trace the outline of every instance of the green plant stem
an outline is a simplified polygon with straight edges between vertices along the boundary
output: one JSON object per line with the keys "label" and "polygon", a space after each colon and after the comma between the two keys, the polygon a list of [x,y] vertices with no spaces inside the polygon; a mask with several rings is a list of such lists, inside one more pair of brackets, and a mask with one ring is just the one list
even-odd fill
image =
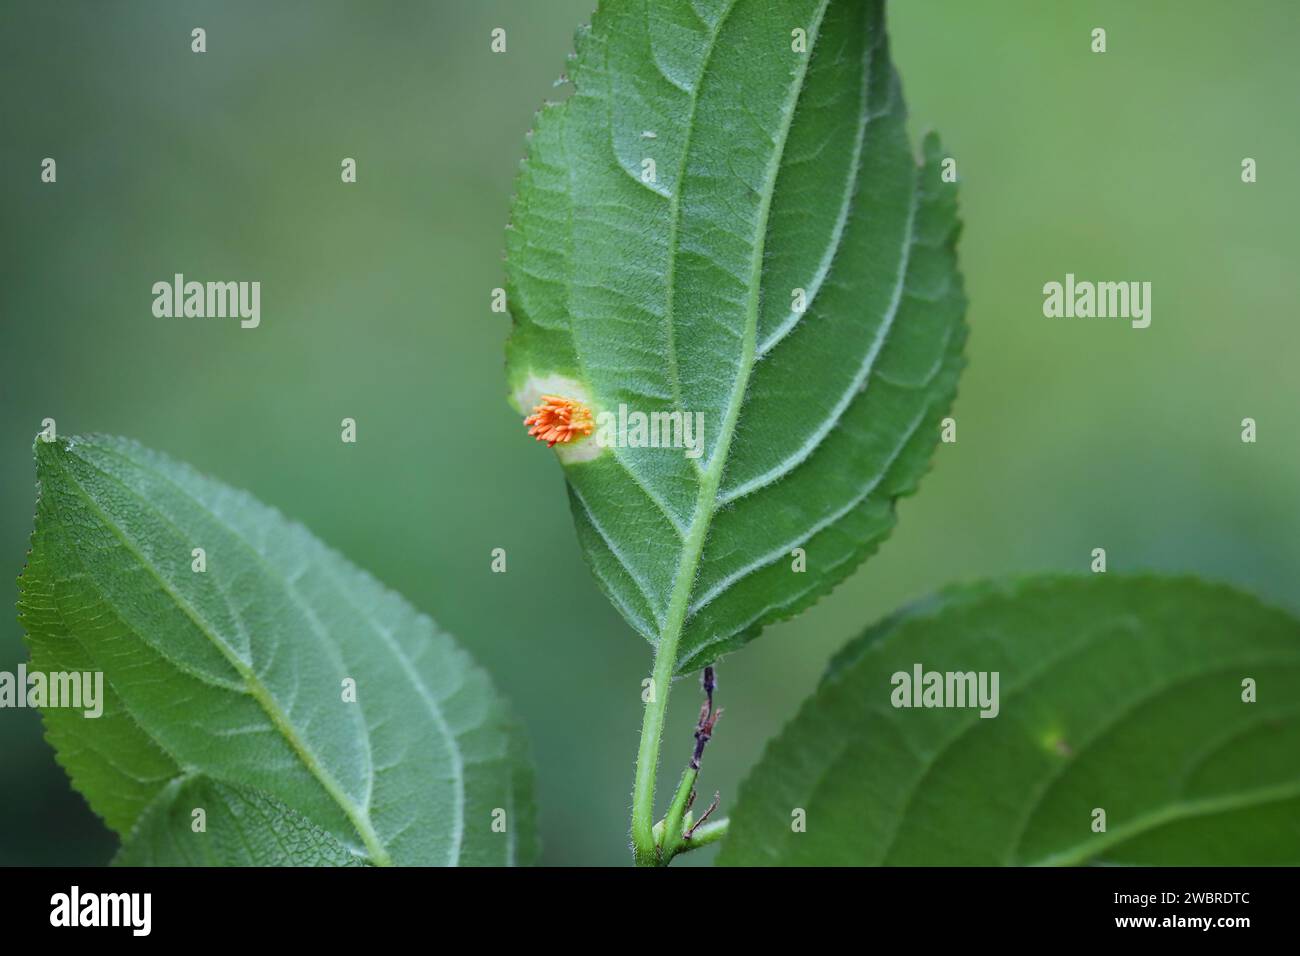
{"label": "green plant stem", "polygon": [[[661,859],[654,832],[654,808],[655,780],[669,693],[677,662],[677,646],[686,618],[691,589],[699,564],[709,526],[713,516],[727,448],[739,413],[741,392],[736,391],[733,397],[723,429],[719,449],[701,476],[701,486],[693,518],[686,535],[668,611],[656,647],[652,672],[651,697],[645,708],[635,774],[631,831],[636,864],[644,866],[660,865]],[[746,331],[746,354],[752,362],[755,327],[751,322]]]}
{"label": "green plant stem", "polygon": [[[691,588],[698,568],[708,528],[713,517],[726,451],[739,411],[739,399],[734,397],[723,431],[723,444],[701,479],[701,488],[691,525],[687,533],[665,623],[656,646],[651,685],[652,695],[645,708],[634,782],[632,820],[632,838],[636,864],[643,866],[660,865],[661,857],[654,833],[654,808],[655,780],[669,693],[677,661],[677,646],[686,617]],[[754,327],[751,323],[746,333],[747,353],[752,360]]]}
{"label": "green plant stem", "polygon": [[724,818],[720,820],[706,822],[698,827],[689,840],[684,840],[677,850],[679,854],[708,845],[721,840],[726,836],[729,830],[729,818]]}
{"label": "green plant stem", "polygon": [[664,818],[661,839],[662,856],[665,863],[674,855],[681,841],[686,810],[699,770],[688,768],[683,774],[677,791]]}
{"label": "green plant stem", "polygon": [[677,632],[666,631],[661,637],[657,650],[652,675],[652,696],[645,709],[637,760],[633,797],[632,834],[635,859],[638,866],[656,866],[660,861],[654,833],[654,802],[655,780],[664,720],[676,657]]}

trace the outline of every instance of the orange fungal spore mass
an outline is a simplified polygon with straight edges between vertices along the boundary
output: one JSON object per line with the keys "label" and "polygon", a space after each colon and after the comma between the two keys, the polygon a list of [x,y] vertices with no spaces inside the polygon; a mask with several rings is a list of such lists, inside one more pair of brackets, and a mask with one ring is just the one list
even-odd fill
{"label": "orange fungal spore mass", "polygon": [[552,447],[557,444],[566,444],[592,434],[594,426],[591,410],[584,404],[575,400],[555,395],[543,395],[541,402],[535,406],[531,415],[524,419],[523,425],[530,426],[528,434]]}

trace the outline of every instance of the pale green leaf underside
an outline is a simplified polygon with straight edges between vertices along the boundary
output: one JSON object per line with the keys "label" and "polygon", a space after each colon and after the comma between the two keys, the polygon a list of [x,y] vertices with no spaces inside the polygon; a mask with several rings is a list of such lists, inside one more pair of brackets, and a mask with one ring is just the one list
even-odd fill
{"label": "pale green leaf underside", "polygon": [[[680,628],[679,671],[699,667],[817,599],[851,571],[892,529],[895,499],[914,490],[935,443],[961,367],[964,300],[954,252],[957,233],[955,186],[941,181],[939,144],[931,136],[919,167],[907,139],[903,104],[877,0],[606,0],[577,42],[571,98],[540,113],[521,174],[508,237],[509,303],[516,323],[508,349],[511,397],[522,412],[544,391],[588,401],[594,410],[700,414],[705,430],[701,456],[693,461],[679,448],[598,447],[596,436],[560,450],[582,546],[599,582],[632,626],[651,641]],[[806,552],[806,572],[791,570],[796,547]],[[806,31],[808,53],[794,50],[794,30]],[[804,311],[795,309],[795,289],[803,290]]]}
{"label": "pale green leaf underside", "polygon": [[[404,864],[504,864],[529,860],[535,848],[529,774],[518,737],[488,678],[432,621],[276,511],[175,461],[119,438],[91,437],[36,443],[39,498],[32,550],[20,586],[20,612],[36,671],[103,671],[107,702],[99,720],[65,708],[45,710],[46,733],[75,786],[127,844],[123,860],[185,862],[271,859],[280,845],[294,864],[347,860]],[[198,797],[209,799],[207,833],[192,833],[189,816]],[[192,570],[194,548],[205,549],[206,572]],[[505,810],[506,832],[492,831],[495,809]],[[356,702],[344,701],[344,678],[355,680]],[[288,814],[274,831],[264,829],[279,807]]]}
{"label": "pale green leaf underside", "polygon": [[[1018,865],[1095,863],[1149,865],[1300,865],[1300,621],[1230,589],[1188,579],[1094,577],[961,587],[871,628],[835,660],[819,688],[765,754],[742,788],[719,863],[768,865]],[[929,671],[1000,671],[1000,713],[988,720],[972,709],[910,709],[891,706],[892,675],[920,663]],[[1246,677],[1256,681],[1256,703],[1241,700]],[[806,833],[791,830],[795,807],[806,813]],[[1095,808],[1106,811],[1106,832],[1093,832]]]}

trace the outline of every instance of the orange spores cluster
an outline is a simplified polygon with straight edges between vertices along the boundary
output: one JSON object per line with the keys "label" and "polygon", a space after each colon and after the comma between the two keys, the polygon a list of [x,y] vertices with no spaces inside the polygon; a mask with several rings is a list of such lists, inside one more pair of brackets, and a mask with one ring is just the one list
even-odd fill
{"label": "orange spores cluster", "polygon": [[531,415],[524,419],[524,425],[529,427],[529,435],[552,446],[558,444],[566,444],[591,435],[594,427],[591,410],[584,404],[575,400],[555,395],[543,395],[541,401],[535,406]]}

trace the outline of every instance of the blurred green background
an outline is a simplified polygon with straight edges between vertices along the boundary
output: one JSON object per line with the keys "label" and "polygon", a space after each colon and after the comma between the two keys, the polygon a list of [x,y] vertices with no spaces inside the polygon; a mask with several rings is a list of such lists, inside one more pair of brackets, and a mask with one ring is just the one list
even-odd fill
{"label": "blurred green background", "polygon": [[[126,434],[275,504],[434,616],[490,671],[528,727],[538,771],[545,863],[627,864],[627,813],[649,648],[624,625],[593,584],[576,546],[558,468],[505,404],[502,347],[509,322],[489,310],[490,290],[502,284],[503,227],[531,115],[548,95],[595,0],[426,0],[422,2],[3,2],[0,6],[0,216],[4,277],[0,292],[0,564],[10,582],[21,572],[33,515],[32,439],[46,416],[65,434],[92,431]],[[724,810],[744,773],[814,685],[829,655],[874,618],[953,581],[1045,570],[1086,571],[1092,547],[1106,547],[1111,570],[1193,571],[1242,585],[1281,605],[1300,610],[1300,471],[1297,301],[1300,14],[1292,0],[1101,2],[909,0],[891,6],[890,28],[915,130],[937,127],[959,163],[965,230],[960,251],[971,304],[970,364],[957,398],[958,443],[938,448],[934,468],[882,552],[828,599],[721,663],[719,700],[728,711],[706,759],[702,788],[722,790]],[[0,710],[0,863],[104,863],[117,844],[68,785],[30,711]],[[1069,272],[1081,278],[1152,281],[1153,325],[1043,318],[1041,286]],[[151,285],[177,272],[199,280],[261,280],[263,323],[153,318]],[[669,715],[665,778],[689,756],[697,693],[680,685]],[[0,616],[0,670],[26,657],[13,612]],[[1091,54],[1089,31],[1106,27],[1110,51]],[[357,445],[339,442],[342,417],[358,420]],[[358,160],[358,184],[340,183],[341,158]],[[508,549],[508,574],[489,573],[494,547]],[[40,161],[57,159],[58,184],[39,183]],[[1259,443],[1241,444],[1240,420],[1257,419]],[[1244,156],[1258,160],[1258,184],[1239,181]],[[189,52],[194,26],[207,29],[208,53]],[[489,32],[506,28],[508,52],[490,53]]]}

